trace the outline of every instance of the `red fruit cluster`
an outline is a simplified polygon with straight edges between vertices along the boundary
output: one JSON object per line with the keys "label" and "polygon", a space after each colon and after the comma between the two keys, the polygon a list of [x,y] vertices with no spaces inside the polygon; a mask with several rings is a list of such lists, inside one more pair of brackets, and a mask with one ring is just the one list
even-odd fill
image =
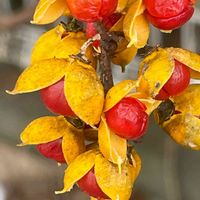
{"label": "red fruit cluster", "polygon": [[[119,136],[126,139],[135,140],[143,136],[147,128],[149,118],[146,112],[147,109],[145,105],[136,98],[129,97],[125,97],[112,108],[105,113],[107,123],[110,129]],[[122,14],[118,13],[114,13],[117,7],[118,0],[66,0],[69,9],[72,15],[77,19],[86,22],[86,34],[89,39],[98,33],[97,32],[93,22],[102,21],[104,27],[108,30],[119,20]],[[170,30],[178,28],[187,22],[192,17],[194,10],[192,0],[144,0],[146,8],[146,15],[149,21],[155,26],[163,30]],[[40,91],[41,98],[48,109],[54,113],[61,115],[73,117],[76,116],[68,104],[64,91],[64,80],[62,79],[56,83]],[[161,90],[155,99],[164,100],[180,93],[189,85],[190,77],[190,72],[188,67],[181,63],[175,60],[175,68],[173,73],[169,80]],[[100,199],[109,199],[107,195],[102,191],[98,184],[95,176],[94,169],[92,169],[83,177],[77,182],[82,191],[95,198]],[[62,138],[45,144],[41,144],[36,147],[40,153],[46,157],[61,163],[66,163],[64,157],[62,150]],[[93,45],[99,48],[100,43],[97,41]]]}
{"label": "red fruit cluster", "polygon": [[172,75],[168,81],[163,87],[160,91],[158,95],[156,97],[157,100],[165,100],[169,98],[171,96],[175,96],[179,94],[185,90],[188,86],[190,82],[190,71],[188,67],[182,63],[181,63],[176,60],[175,61],[175,67],[173,72]]}
{"label": "red fruit cluster", "polygon": [[64,94],[64,78],[56,83],[46,88],[41,90],[40,93],[41,98],[47,108],[52,112],[56,114],[67,116],[76,116],[69,106],[66,98]]}
{"label": "red fruit cluster", "polygon": [[43,144],[40,144],[36,146],[37,150],[44,156],[47,158],[52,159],[60,163],[66,163],[62,150],[62,140],[61,138],[57,140],[55,140],[55,141]]}
{"label": "red fruit cluster", "polygon": [[148,122],[148,115],[145,111],[147,109],[145,105],[138,100],[134,98],[133,98],[128,97],[124,98],[117,104],[105,114],[108,125],[112,131],[121,137],[128,139],[135,140],[143,136],[147,128]]}
{"label": "red fruit cluster", "polygon": [[190,0],[167,0],[169,1],[163,0],[144,0],[147,9],[146,12],[147,19],[156,27],[162,30],[173,30],[178,28],[185,24],[192,16],[194,12],[193,3],[195,3]]}
{"label": "red fruit cluster", "polygon": [[101,189],[98,184],[94,173],[94,169],[91,169],[85,176],[78,181],[78,184],[81,190],[86,193],[90,196],[98,199],[109,199],[109,197],[105,194],[104,193]]}
{"label": "red fruit cluster", "polygon": [[106,17],[112,14],[116,10],[118,2],[118,0],[91,0],[93,1],[85,0],[66,0],[69,8],[72,15],[79,20],[88,22],[92,22],[96,21],[101,20]]}

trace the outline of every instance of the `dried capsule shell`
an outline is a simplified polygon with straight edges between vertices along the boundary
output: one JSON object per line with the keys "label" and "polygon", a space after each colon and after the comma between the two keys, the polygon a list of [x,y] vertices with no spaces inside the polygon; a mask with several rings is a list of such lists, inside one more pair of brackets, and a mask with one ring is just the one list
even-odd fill
{"label": "dried capsule shell", "polygon": [[69,13],[70,13],[65,0],[40,0],[37,6],[34,14],[33,21],[31,21],[31,23],[36,24],[47,24],[51,23],[55,21],[60,17],[63,15],[69,15]]}
{"label": "dried capsule shell", "polygon": [[106,120],[102,115],[102,120],[99,127],[98,135],[99,141],[98,139],[99,145],[99,147],[101,152],[104,156],[107,159],[113,163],[118,165],[120,170],[122,164],[125,161],[127,152],[127,143],[126,139],[124,139],[118,136],[110,130],[106,122]]}
{"label": "dried capsule shell", "polygon": [[71,190],[76,182],[86,175],[94,166],[95,162],[95,159],[97,152],[96,150],[90,150],[78,156],[68,167],[65,172],[64,179],[64,187],[62,191],[57,191],[56,194],[61,194]]}
{"label": "dried capsule shell", "polygon": [[75,114],[83,121],[91,126],[93,126],[99,123],[101,116],[103,108],[104,102],[104,90],[100,80],[99,79],[95,71],[92,66],[84,64],[81,62],[74,62],[69,65],[65,74],[65,84],[64,89],[66,97],[67,97],[68,103]]}

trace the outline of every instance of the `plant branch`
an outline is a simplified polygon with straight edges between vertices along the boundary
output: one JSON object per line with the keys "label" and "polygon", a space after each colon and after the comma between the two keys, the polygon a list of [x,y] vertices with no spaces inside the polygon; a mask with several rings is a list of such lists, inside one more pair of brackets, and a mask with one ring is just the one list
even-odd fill
{"label": "plant branch", "polygon": [[77,59],[87,64],[89,64],[92,62],[85,56],[86,54],[87,49],[94,41],[98,40],[102,39],[101,38],[100,34],[96,34],[95,36],[89,39],[85,42],[81,48],[79,53],[75,55],[71,55],[70,57]]}
{"label": "plant branch", "polygon": [[101,74],[100,75],[102,83],[104,85],[104,89],[105,95],[109,90],[109,89],[113,87],[114,84],[113,79],[111,65],[111,60],[109,55],[107,51],[103,48],[101,48],[101,53],[99,57],[100,70]]}
{"label": "plant branch", "polygon": [[105,95],[109,90],[109,89],[113,87],[114,84],[113,79],[112,71],[111,66],[111,57],[113,53],[117,48],[117,43],[119,40],[121,36],[121,35],[111,33],[106,30],[102,23],[98,22],[94,24],[97,31],[100,35],[101,37],[100,44],[101,52],[99,56],[100,73],[102,83],[104,86]]}

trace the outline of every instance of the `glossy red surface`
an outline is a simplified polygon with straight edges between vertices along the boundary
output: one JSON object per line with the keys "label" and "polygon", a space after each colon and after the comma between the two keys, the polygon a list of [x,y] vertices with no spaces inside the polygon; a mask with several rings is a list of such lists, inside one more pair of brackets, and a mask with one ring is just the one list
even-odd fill
{"label": "glossy red surface", "polygon": [[105,193],[104,195],[104,193],[99,186],[96,180],[95,174],[94,173],[94,169],[91,170],[82,178],[78,181],[78,184],[81,190],[86,193],[90,196],[91,196],[98,199],[109,199]]}
{"label": "glossy red surface", "polygon": [[175,61],[175,67],[174,71],[172,75],[168,81],[161,90],[157,96],[156,99],[161,100],[165,100],[169,98],[171,96],[175,96],[179,94],[185,90],[188,86],[190,82],[190,71],[188,67],[182,63],[181,63],[176,60]]}
{"label": "glossy red surface", "polygon": [[108,30],[112,28],[114,24],[115,25],[117,23],[122,16],[122,14],[120,13],[113,13],[113,14],[107,17],[106,16],[103,20],[103,23],[106,29]]}
{"label": "glossy red surface", "polygon": [[93,1],[87,0],[66,0],[71,13],[74,17],[78,19],[83,21],[92,22],[96,21],[101,20],[105,17],[110,15],[114,12],[117,7],[118,1],[116,0],[91,0]]}
{"label": "glossy red surface", "polygon": [[59,139],[48,143],[42,144],[37,145],[36,147],[39,152],[44,156],[47,158],[52,159],[60,163],[66,163],[62,150],[62,139]]}
{"label": "glossy red surface", "polygon": [[144,2],[149,14],[155,17],[160,18],[171,18],[171,17],[179,15],[189,4],[189,0],[144,0]]}
{"label": "glossy red surface", "polygon": [[155,26],[156,27],[162,30],[173,30],[179,28],[187,22],[192,16],[194,12],[194,9],[190,4],[185,10],[178,15],[168,18],[160,18],[152,16],[148,11],[145,11],[145,14],[149,22]]}
{"label": "glossy red surface", "polygon": [[64,94],[64,78],[56,83],[46,88],[41,90],[40,93],[41,98],[46,107],[52,112],[60,115],[69,116],[76,116],[69,106]]}
{"label": "glossy red surface", "polygon": [[126,97],[128,98],[123,98],[120,102],[111,109],[105,113],[106,118],[108,125],[113,132],[114,132],[121,137],[128,139],[135,140],[143,136],[147,128],[148,122],[148,114],[144,111],[146,110],[146,106],[138,100],[134,98],[132,98]]}

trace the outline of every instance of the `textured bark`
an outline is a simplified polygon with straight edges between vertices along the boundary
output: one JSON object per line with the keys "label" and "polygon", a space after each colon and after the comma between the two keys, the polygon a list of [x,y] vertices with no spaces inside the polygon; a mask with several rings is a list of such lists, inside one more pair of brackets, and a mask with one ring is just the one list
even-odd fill
{"label": "textured bark", "polygon": [[114,83],[113,84],[113,79],[111,65],[111,58],[113,53],[117,48],[117,42],[123,37],[123,33],[119,32],[108,32],[102,24],[103,23],[98,22],[95,24],[97,32],[100,34],[101,38],[100,46],[101,50],[101,52],[99,56],[99,61],[101,77],[102,85],[103,83],[104,87],[105,95],[109,90],[109,89],[113,87]]}

